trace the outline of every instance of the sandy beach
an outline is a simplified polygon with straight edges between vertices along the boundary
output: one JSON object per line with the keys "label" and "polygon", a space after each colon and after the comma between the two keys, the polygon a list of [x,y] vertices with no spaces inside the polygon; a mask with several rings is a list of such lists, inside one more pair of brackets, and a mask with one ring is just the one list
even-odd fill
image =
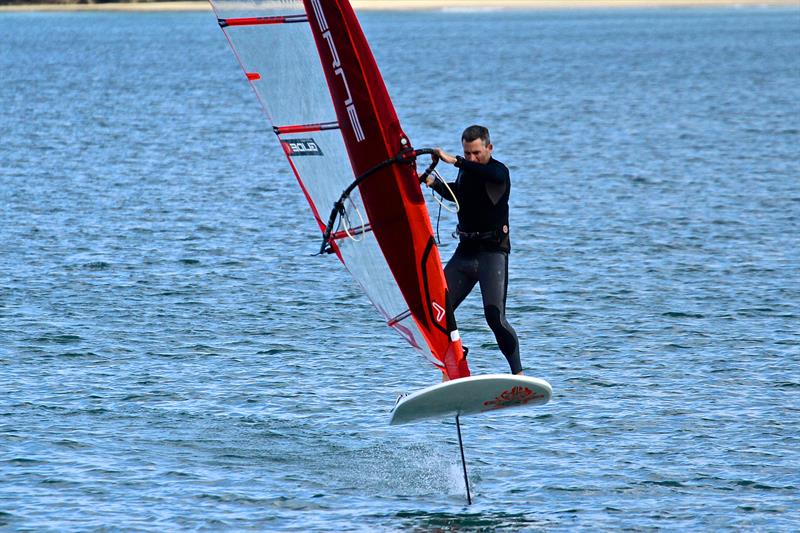
{"label": "sandy beach", "polygon": [[[351,0],[352,5],[358,10],[427,10],[458,9],[477,10],[516,9],[532,10],[638,8],[677,7],[726,7],[749,6],[769,6],[800,7],[800,0]],[[0,12],[7,11],[204,11],[210,9],[209,3],[204,1],[180,1],[178,2],[144,2],[89,4],[46,4],[0,5]]]}

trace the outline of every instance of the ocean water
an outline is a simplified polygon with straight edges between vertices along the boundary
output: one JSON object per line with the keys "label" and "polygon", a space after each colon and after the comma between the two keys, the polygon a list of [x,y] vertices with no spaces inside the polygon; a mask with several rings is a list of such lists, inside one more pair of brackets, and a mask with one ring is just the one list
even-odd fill
{"label": "ocean water", "polygon": [[[727,530],[798,531],[800,525],[800,13],[797,9],[654,10],[650,11],[363,13],[362,20],[406,131],[417,145],[458,150],[460,130],[473,122],[486,123],[494,133],[495,155],[512,169],[512,245],[508,316],[520,337],[526,371],[553,384],[554,400],[542,407],[462,421],[474,503],[466,506],[453,421],[390,428],[387,416],[397,394],[434,383],[439,377],[387,329],[333,258],[314,257],[319,234],[256,102],[210,13],[0,14],[0,529],[48,531],[91,530],[539,531],[564,530]],[[482,316],[477,290],[457,312],[475,373],[507,371]],[[450,257],[454,217],[445,212],[441,219],[442,256]]]}

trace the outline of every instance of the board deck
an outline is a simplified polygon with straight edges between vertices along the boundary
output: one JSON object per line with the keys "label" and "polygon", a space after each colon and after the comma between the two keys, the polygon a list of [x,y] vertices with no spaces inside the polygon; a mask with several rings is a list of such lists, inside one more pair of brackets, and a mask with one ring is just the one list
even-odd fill
{"label": "board deck", "polygon": [[410,423],[428,419],[476,414],[513,407],[543,405],[551,399],[552,388],[547,381],[537,378],[507,374],[490,374],[464,378],[445,382],[425,388],[399,399],[391,413],[390,425],[396,425]]}

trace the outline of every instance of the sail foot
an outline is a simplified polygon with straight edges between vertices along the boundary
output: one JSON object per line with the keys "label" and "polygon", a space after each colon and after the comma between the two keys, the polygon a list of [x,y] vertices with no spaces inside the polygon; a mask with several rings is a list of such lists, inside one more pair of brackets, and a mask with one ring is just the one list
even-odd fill
{"label": "sail foot", "polygon": [[[444,370],[448,378],[452,380],[471,376],[470,372],[462,345],[461,340],[459,339],[452,342],[448,347],[444,360],[445,366]],[[458,334],[455,330],[453,333]]]}

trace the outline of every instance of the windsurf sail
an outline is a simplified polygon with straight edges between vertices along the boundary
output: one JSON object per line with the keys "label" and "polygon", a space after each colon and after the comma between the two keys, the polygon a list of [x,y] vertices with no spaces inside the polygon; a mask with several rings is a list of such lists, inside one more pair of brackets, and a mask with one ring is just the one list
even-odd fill
{"label": "windsurf sail", "polygon": [[323,249],[337,256],[383,317],[387,324],[452,380],[470,375],[462,348],[436,243],[419,181],[415,158],[432,150],[414,150],[399,121],[374,58],[353,9],[347,0],[275,0],[271,1],[211,0],[217,19],[270,122],[324,237]]}

